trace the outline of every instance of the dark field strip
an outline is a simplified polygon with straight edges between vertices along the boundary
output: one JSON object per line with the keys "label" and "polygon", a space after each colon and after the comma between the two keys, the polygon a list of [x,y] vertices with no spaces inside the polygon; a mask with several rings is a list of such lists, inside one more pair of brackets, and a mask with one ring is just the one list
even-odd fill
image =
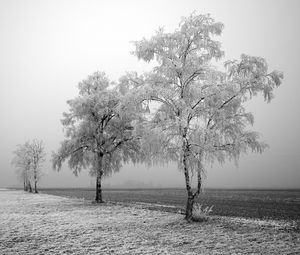
{"label": "dark field strip", "polygon": [[[300,221],[300,190],[240,190],[218,189],[206,189],[200,196],[197,202],[205,206],[214,206],[212,215],[241,217],[262,219],[285,220],[289,220]],[[105,189],[103,193],[104,200],[113,202],[134,203],[151,203],[150,209],[154,209],[172,211],[176,212],[183,209],[186,201],[186,194],[184,189],[109,189]],[[55,195],[80,198],[93,201],[96,193],[93,189],[84,189],[42,189],[41,192]],[[163,207],[157,205],[167,205]]]}

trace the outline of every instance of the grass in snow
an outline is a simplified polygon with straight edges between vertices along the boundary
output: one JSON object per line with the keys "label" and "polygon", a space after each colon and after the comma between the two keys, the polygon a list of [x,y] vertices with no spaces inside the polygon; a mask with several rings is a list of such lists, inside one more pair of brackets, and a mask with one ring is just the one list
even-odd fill
{"label": "grass in snow", "polygon": [[140,206],[130,206],[107,204],[98,205],[78,199],[73,199],[43,194],[30,194],[20,191],[10,191],[0,190],[0,254],[12,255],[25,254],[155,254],[283,254],[300,254],[300,233],[292,230],[281,222],[271,221],[260,221],[238,218],[214,217],[209,221],[200,223],[185,223],[182,215],[178,214],[149,210]]}

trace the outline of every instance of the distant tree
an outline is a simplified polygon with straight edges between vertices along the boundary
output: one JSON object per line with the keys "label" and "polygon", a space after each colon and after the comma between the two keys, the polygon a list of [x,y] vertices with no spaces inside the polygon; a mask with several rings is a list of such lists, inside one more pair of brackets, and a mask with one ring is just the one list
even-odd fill
{"label": "distant tree", "polygon": [[21,145],[18,145],[16,150],[14,151],[14,155],[12,163],[17,169],[17,173],[18,177],[23,183],[24,187],[24,191],[32,192],[32,187],[31,183],[33,180],[34,184],[35,193],[38,193],[37,186],[37,181],[41,178],[42,174],[41,166],[45,159],[46,155],[44,151],[44,146],[42,141],[34,140],[30,143],[28,141]]}
{"label": "distant tree", "polygon": [[42,140],[35,140],[28,144],[28,152],[31,162],[30,167],[31,165],[31,176],[33,180],[34,184],[34,189],[35,193],[38,193],[37,187],[37,183],[40,179],[42,176],[42,168],[41,170],[42,164],[45,160],[46,154],[44,151],[44,145]]}
{"label": "distant tree", "polygon": [[13,152],[14,156],[12,162],[12,163],[17,169],[16,173],[19,179],[19,180],[23,182],[24,191],[27,191],[32,192],[32,189],[30,181],[31,177],[30,167],[31,165],[31,156],[30,158],[28,147],[29,149],[29,144],[28,142],[24,143],[26,144],[18,145],[16,150]]}
{"label": "distant tree", "polygon": [[103,202],[101,183],[103,177],[112,173],[120,170],[122,164],[131,161],[136,163],[140,150],[139,139],[134,129],[134,124],[138,119],[138,112],[134,111],[123,103],[126,92],[126,88],[117,86],[110,82],[104,72],[96,72],[86,79],[79,83],[79,96],[72,100],[67,101],[70,107],[69,113],[64,113],[64,117],[62,123],[66,131],[66,138],[62,143],[57,153],[53,153],[53,165],[54,169],[61,170],[62,162],[69,158],[68,164],[76,176],[82,168],[90,168],[91,175],[96,176],[96,202]]}
{"label": "distant tree", "polygon": [[[156,102],[152,110],[152,114],[148,115],[149,120],[148,131],[144,133],[142,144],[149,162],[156,163],[167,161],[175,161],[184,174],[187,193],[186,218],[190,222],[193,218],[193,206],[195,199],[200,193],[205,162],[212,163],[216,160],[222,163],[227,158],[238,160],[240,154],[249,150],[256,152],[262,152],[267,145],[259,140],[259,134],[246,128],[253,123],[253,115],[245,110],[244,103],[259,93],[263,94],[266,101],[270,102],[273,97],[273,89],[281,84],[283,76],[281,72],[275,71],[269,73],[266,61],[261,58],[242,55],[240,60],[227,61],[225,65],[226,71],[218,71],[212,64],[212,60],[219,60],[223,55],[219,42],[213,39],[222,32],[223,24],[215,21],[210,15],[199,15],[194,13],[187,18],[183,18],[178,28],[172,33],[167,33],[161,28],[152,38],[135,42],[136,47],[134,53],[138,58],[148,62],[155,59],[157,64],[153,71],[142,76],[130,74],[123,80],[137,88],[134,93],[134,97],[137,102],[149,103]],[[192,189],[191,178],[196,173],[197,177],[196,189]]]}

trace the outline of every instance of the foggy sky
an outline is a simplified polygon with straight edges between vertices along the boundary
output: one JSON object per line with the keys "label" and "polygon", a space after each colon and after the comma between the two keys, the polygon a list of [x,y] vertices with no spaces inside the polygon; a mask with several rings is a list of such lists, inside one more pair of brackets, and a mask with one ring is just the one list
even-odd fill
{"label": "foggy sky", "polygon": [[[92,183],[87,171],[83,171],[76,179],[66,165],[59,173],[52,171],[50,162],[51,152],[57,150],[64,136],[60,121],[63,112],[68,110],[66,100],[74,98],[78,94],[77,83],[96,70],[105,71],[110,78],[116,81],[127,71],[136,71],[140,72],[150,70],[151,65],[139,61],[129,52],[133,50],[132,41],[151,37],[160,26],[171,32],[178,26],[181,16],[186,16],[195,10],[201,13],[211,13],[213,18],[224,23],[225,27],[222,35],[218,38],[222,43],[222,48],[225,52],[225,60],[239,57],[243,53],[266,58],[270,71],[277,69],[284,72],[283,84],[275,92],[275,99],[268,105],[260,96],[246,105],[255,117],[254,129],[263,134],[263,140],[269,144],[270,148],[262,154],[250,154],[242,156],[238,168],[231,162],[222,165],[206,166],[207,170],[205,187],[248,188],[258,187],[271,188],[300,188],[300,121],[299,100],[300,88],[299,84],[300,6],[299,1],[250,0],[246,1],[201,1],[197,0],[167,1],[108,1],[20,0],[0,0],[0,121],[0,187],[19,185],[11,162],[16,145],[35,138],[45,140],[47,155],[47,160],[43,168],[46,173],[40,184],[44,187],[73,187],[88,186]],[[165,166],[148,168],[142,165],[133,166],[129,165],[123,167],[120,172],[105,180],[106,185],[118,185],[132,180],[163,187],[184,187],[184,175],[176,169],[176,165]]]}

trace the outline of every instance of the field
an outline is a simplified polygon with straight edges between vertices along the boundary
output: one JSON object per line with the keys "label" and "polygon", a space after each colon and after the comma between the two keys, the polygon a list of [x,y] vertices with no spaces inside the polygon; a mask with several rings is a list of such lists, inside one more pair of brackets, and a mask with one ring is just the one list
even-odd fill
{"label": "field", "polygon": [[[213,189],[205,189],[197,202],[207,206],[213,205],[213,215],[265,219],[295,221],[300,222],[300,190],[245,190]],[[103,191],[104,200],[114,202],[142,204],[151,209],[155,209],[174,212],[182,211],[184,209],[186,194],[184,189],[135,189],[129,190],[107,189]],[[75,198],[83,198],[86,200],[93,200],[96,192],[92,189],[43,189],[42,192],[50,194]]]}
{"label": "field", "polygon": [[147,209],[140,205],[130,203],[118,204],[114,203],[96,204],[83,199],[69,198],[42,193],[38,194],[32,194],[17,190],[0,190],[0,254],[11,255],[31,254],[29,255],[52,254],[94,255],[103,254],[152,254],[201,255],[220,254],[224,255],[235,254],[300,254],[300,233],[296,231],[291,224],[283,221],[249,219],[234,217],[212,216],[209,221],[203,222],[187,223],[181,214]]}

